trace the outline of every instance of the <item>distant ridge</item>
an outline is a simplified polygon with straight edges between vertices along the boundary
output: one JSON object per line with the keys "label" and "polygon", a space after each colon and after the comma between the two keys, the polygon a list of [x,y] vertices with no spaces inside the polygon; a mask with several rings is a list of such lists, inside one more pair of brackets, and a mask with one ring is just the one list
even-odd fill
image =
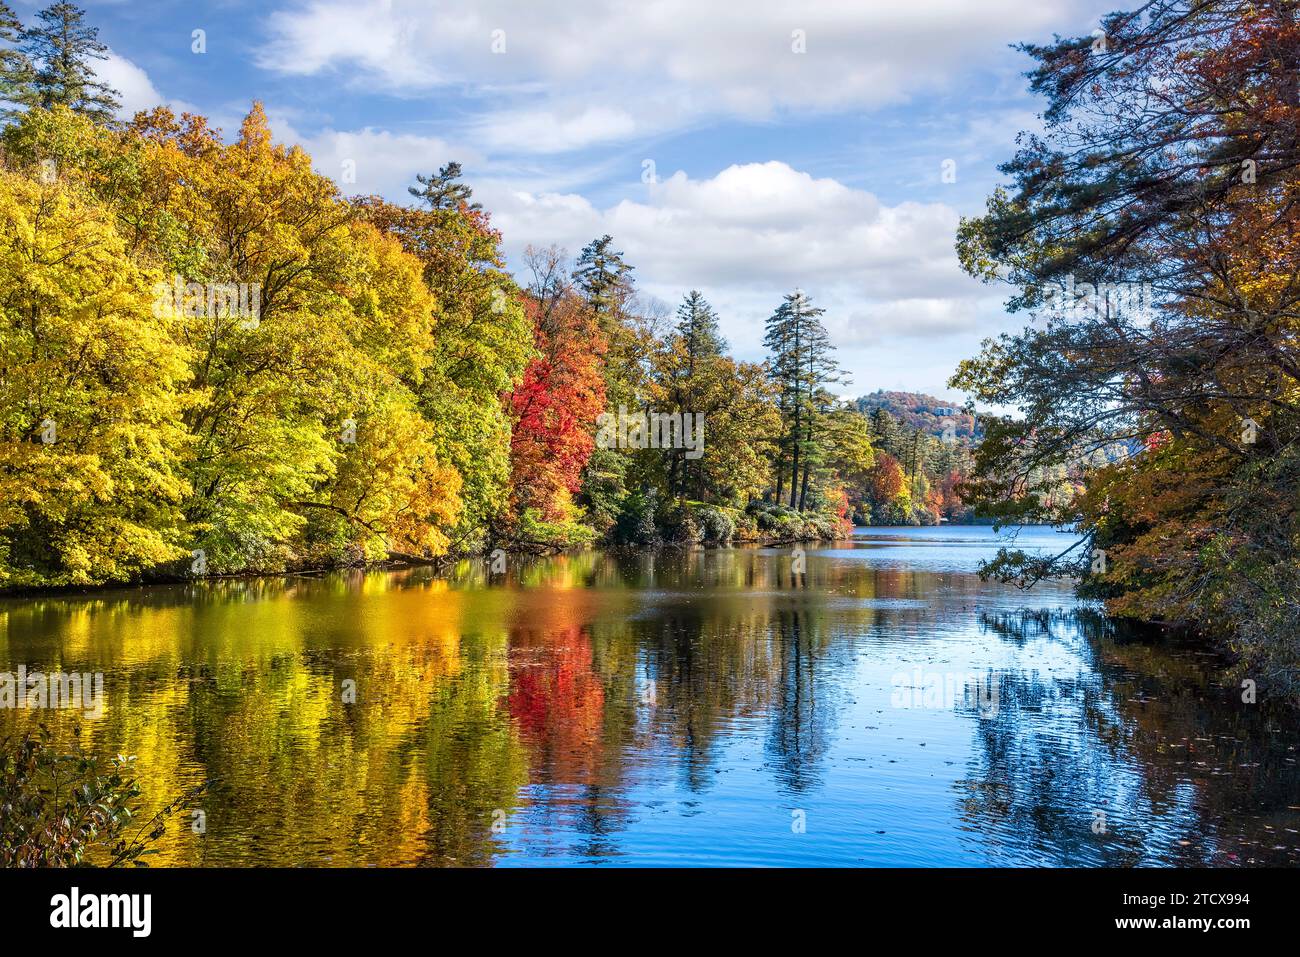
{"label": "distant ridge", "polygon": [[977,437],[974,417],[952,402],[940,399],[928,394],[898,391],[877,390],[873,393],[857,398],[853,403],[858,410],[866,414],[882,408],[906,427],[936,436],[943,436],[946,427],[951,423],[956,437],[970,439]]}

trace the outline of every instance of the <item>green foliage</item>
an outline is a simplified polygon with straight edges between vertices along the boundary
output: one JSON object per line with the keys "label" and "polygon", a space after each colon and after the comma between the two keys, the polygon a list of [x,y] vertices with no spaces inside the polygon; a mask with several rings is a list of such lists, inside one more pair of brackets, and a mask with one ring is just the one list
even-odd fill
{"label": "green foliage", "polygon": [[658,490],[652,487],[643,491],[633,492],[624,499],[610,538],[615,544],[635,546],[651,546],[659,544],[661,540],[661,534],[658,523],[660,504]]}
{"label": "green foliage", "polygon": [[676,545],[695,545],[703,541],[703,534],[696,509],[689,503],[682,501],[674,501],[661,509],[656,517],[659,531],[663,540]]}
{"label": "green foliage", "polygon": [[417,180],[421,188],[409,187],[408,192],[413,196],[422,200],[431,210],[459,212],[463,206],[467,212],[481,210],[481,204],[470,202],[472,191],[468,185],[461,182],[462,169],[460,163],[453,161],[445,165],[434,175],[417,174]]}
{"label": "green foliage", "polygon": [[587,512],[587,519],[598,535],[606,536],[612,533],[622,512],[622,504],[628,493],[626,488],[629,457],[616,450],[597,447],[593,451],[586,466],[580,502],[584,504]]}
{"label": "green foliage", "polygon": [[776,499],[782,499],[787,461],[790,469],[789,506],[802,512],[808,504],[809,481],[826,459],[825,416],[834,406],[834,398],[826,387],[843,381],[833,356],[834,349],[820,317],[827,311],[814,305],[801,289],[789,294],[767,321],[767,334],[763,341],[771,355],[769,371],[779,391],[778,406],[781,412],[782,428],[776,465]]}
{"label": "green foliage", "polygon": [[205,784],[189,790],[148,819],[136,824],[141,788],[131,773],[133,758],[118,755],[105,767],[100,760],[86,755],[78,746],[66,754],[56,749],[50,731],[42,724],[38,731],[0,741],[0,867],[71,867],[93,864],[104,866],[147,866],[147,857],[158,852],[149,846],[164,834],[168,820],[206,788]]}
{"label": "green foliage", "polygon": [[101,122],[110,121],[120,105],[118,92],[97,79],[93,61],[107,59],[108,48],[98,40],[98,29],[84,22],[85,11],[70,3],[57,2],[37,13],[38,24],[24,31],[22,48],[29,62],[37,65],[28,90],[16,97],[18,102],[47,109],[62,106]]}
{"label": "green foliage", "polygon": [[18,46],[22,38],[23,30],[21,22],[8,4],[0,3],[0,42],[7,45],[0,49],[0,117],[12,117],[17,111],[14,107],[25,107],[32,102],[35,71],[30,59]]}
{"label": "green foliage", "polygon": [[536,509],[529,508],[524,510],[519,517],[515,535],[515,543],[525,548],[538,545],[560,549],[578,548],[592,544],[597,536],[595,530],[581,521],[579,515],[568,516],[559,520],[543,520]]}
{"label": "green foliage", "polygon": [[630,273],[634,269],[624,261],[623,254],[613,248],[613,237],[605,235],[585,246],[578,258],[573,273],[574,280],[594,311],[601,316],[610,316],[623,307],[631,291]]}
{"label": "green foliage", "polygon": [[706,544],[724,544],[729,542],[736,536],[737,528],[736,522],[729,510],[714,506],[702,505],[698,507],[696,517],[702,540]]}
{"label": "green foliage", "polygon": [[684,298],[678,309],[677,335],[681,338],[685,355],[694,363],[706,358],[721,356],[726,352],[726,342],[720,335],[717,315],[698,290],[692,290]]}

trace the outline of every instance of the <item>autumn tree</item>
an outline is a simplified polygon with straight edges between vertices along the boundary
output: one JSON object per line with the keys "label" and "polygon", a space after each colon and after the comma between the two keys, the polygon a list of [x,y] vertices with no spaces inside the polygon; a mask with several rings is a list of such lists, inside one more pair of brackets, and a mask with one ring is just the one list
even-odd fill
{"label": "autumn tree", "polygon": [[504,269],[499,247],[500,238],[485,214],[468,203],[470,192],[458,192],[458,207],[431,206],[425,210],[396,206],[374,196],[354,203],[364,217],[397,240],[422,263],[424,280],[434,297],[438,346],[429,353],[433,363],[418,388],[421,414],[434,427],[434,440],[442,460],[454,466],[462,479],[463,518],[452,535],[463,548],[482,543],[486,530],[509,495],[511,419],[501,397],[514,388],[533,353],[533,332],[514,281]]}
{"label": "autumn tree", "polygon": [[[150,292],[152,308],[174,320],[169,329],[190,362],[179,420],[190,437],[180,473],[188,492],[182,507],[189,550],[201,550],[210,571],[275,570],[297,562],[317,565],[401,555],[427,558],[448,551],[465,515],[465,478],[452,458],[481,460],[445,439],[455,427],[429,417],[425,398],[451,403],[459,393],[441,376],[449,360],[435,337],[438,309],[421,260],[407,251],[398,235],[385,235],[315,172],[303,151],[274,145],[261,108],[256,106],[229,147],[198,117],[175,118],[165,109],[141,116],[122,134],[105,129],[64,108],[31,111],[5,133],[8,152],[25,163],[51,157],[63,176],[112,205],[130,255],[166,269]],[[211,289],[244,287],[241,308],[207,297]],[[496,391],[488,415],[504,418]]]}
{"label": "autumn tree", "polygon": [[573,289],[562,264],[563,253],[555,249],[537,251],[530,247],[525,256],[534,275],[527,291],[526,310],[533,323],[536,354],[508,399],[512,415],[510,511],[517,533],[535,543],[544,538],[566,544],[584,536],[577,527],[574,497],[581,489],[583,472],[594,449],[594,423],[606,404],[601,364],[604,352],[603,335],[593,315]]}
{"label": "autumn tree", "polygon": [[875,460],[870,479],[870,489],[872,497],[878,502],[884,504],[892,503],[906,493],[906,481],[902,468],[897,459],[887,453],[879,453]]}
{"label": "autumn tree", "polygon": [[[1040,320],[1021,333],[987,343],[981,356],[964,364],[952,382],[983,401],[1016,407],[1021,415],[989,418],[969,490],[973,501],[1007,521],[1081,522],[1083,546],[1051,560],[1006,552],[990,571],[1027,581],[1062,571],[1085,575],[1087,591],[1108,598],[1114,611],[1196,625],[1227,640],[1262,673],[1291,684],[1300,673],[1293,604],[1286,597],[1300,584],[1296,396],[1300,371],[1295,354],[1300,236],[1298,208],[1300,31],[1293,2],[1160,0],[1104,19],[1103,35],[1023,47],[1038,63],[1030,75],[1033,89],[1047,98],[1045,136],[1028,138],[1004,169],[1013,185],[990,198],[986,215],[963,223],[958,240],[962,262],[971,273],[1015,285],[1008,308],[1035,310]],[[1103,464],[1088,467],[1082,496],[1059,495],[1064,481],[1100,455]],[[1128,451],[1113,461],[1103,453],[1118,447]]]}
{"label": "autumn tree", "polygon": [[640,457],[652,464],[644,470],[652,475],[665,500],[674,499],[744,508],[752,496],[760,495],[770,482],[772,456],[776,453],[772,438],[781,429],[773,400],[775,391],[760,365],[738,362],[731,357],[708,349],[702,336],[690,337],[691,327],[687,322],[666,341],[656,357],[649,390],[649,406],[662,414],[683,415],[683,422],[692,421],[692,435],[702,435],[703,446],[692,449],[685,446],[647,451]]}
{"label": "autumn tree", "polygon": [[151,289],[159,274],[130,260],[111,212],[73,184],[0,170],[3,241],[0,254],[0,587],[83,585],[129,577],[185,555],[181,507],[189,488],[180,472],[189,443],[182,422],[187,353],[174,336],[175,319],[155,314]]}

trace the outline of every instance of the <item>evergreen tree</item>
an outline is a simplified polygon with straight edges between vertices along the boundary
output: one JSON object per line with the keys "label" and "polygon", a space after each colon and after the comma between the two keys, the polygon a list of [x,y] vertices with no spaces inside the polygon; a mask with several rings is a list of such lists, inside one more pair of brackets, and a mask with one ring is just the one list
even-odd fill
{"label": "evergreen tree", "polygon": [[607,342],[606,393],[612,409],[620,403],[632,404],[641,401],[644,384],[645,367],[653,350],[653,332],[648,317],[632,314],[633,284],[630,273],[634,270],[623,258],[622,252],[614,249],[612,237],[605,235],[585,245],[576,261],[571,278],[595,318]]}
{"label": "evergreen tree", "polygon": [[120,105],[118,91],[99,81],[91,61],[107,59],[108,48],[98,40],[98,29],[84,23],[85,11],[71,3],[58,2],[38,13],[39,25],[23,32],[23,50],[36,66],[31,101],[45,110],[61,105],[88,116],[98,122],[109,122]]}
{"label": "evergreen tree", "polygon": [[797,507],[801,512],[807,507],[810,477],[815,469],[825,466],[829,444],[826,436],[828,416],[836,404],[836,399],[827,386],[848,382],[833,356],[834,349],[827,331],[818,317],[824,310],[810,310],[811,320],[807,323],[803,372],[808,405],[803,421],[800,454],[803,464]]}
{"label": "evergreen tree", "polygon": [[471,188],[460,180],[462,173],[462,168],[459,162],[450,161],[435,174],[430,176],[420,174],[416,177],[422,188],[408,187],[408,192],[413,196],[424,200],[432,210],[459,210],[462,204],[471,211],[481,211],[481,204],[470,201],[472,194]]}
{"label": "evergreen tree", "polygon": [[588,303],[598,316],[607,319],[620,308],[630,292],[631,282],[629,274],[634,269],[624,261],[622,252],[612,249],[613,238],[607,234],[593,241],[583,248],[577,260],[572,276],[576,284],[582,291]]}
{"label": "evergreen tree", "polygon": [[892,414],[884,407],[880,406],[873,409],[870,414],[872,432],[875,438],[876,447],[898,458],[901,453],[899,424]]}
{"label": "evergreen tree", "polygon": [[[23,107],[30,105],[33,101],[34,70],[29,59],[16,45],[21,43],[23,36],[22,24],[8,5],[0,2],[0,38],[7,46],[0,49],[0,103]],[[0,106],[0,117],[8,117],[16,114],[17,110]]]}
{"label": "evergreen tree", "polygon": [[678,309],[678,320],[677,331],[682,339],[693,372],[695,360],[725,354],[727,345],[719,332],[717,315],[699,291],[693,290],[684,297]]}
{"label": "evergreen tree", "polygon": [[767,333],[764,341],[771,355],[770,372],[779,389],[779,403],[785,424],[779,447],[781,451],[776,464],[778,502],[782,498],[785,461],[790,461],[789,506],[802,511],[806,503],[810,474],[822,457],[818,439],[819,423],[833,404],[833,398],[825,387],[841,380],[829,336],[820,319],[825,310],[814,306],[800,289],[784,297],[782,304],[767,321]]}
{"label": "evergreen tree", "polygon": [[[737,366],[725,356],[726,345],[719,334],[716,314],[700,292],[692,290],[679,306],[677,327],[658,359],[655,377],[661,388],[660,395],[667,400],[673,410],[717,420],[721,413],[740,399]],[[705,495],[704,483],[705,461],[686,459],[683,449],[675,449],[668,454],[667,487],[670,494],[681,497],[691,493],[700,498]]]}

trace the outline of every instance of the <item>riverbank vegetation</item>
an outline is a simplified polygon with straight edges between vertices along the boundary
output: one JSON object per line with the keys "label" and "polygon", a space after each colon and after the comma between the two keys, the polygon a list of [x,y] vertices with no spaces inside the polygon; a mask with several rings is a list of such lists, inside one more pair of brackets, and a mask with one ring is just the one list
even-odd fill
{"label": "riverbank vegetation", "polygon": [[1086,534],[1082,547],[1048,560],[1007,551],[988,571],[1008,579],[1026,581],[1069,572],[1115,613],[1190,625],[1220,639],[1240,656],[1244,677],[1295,689],[1300,682],[1300,452],[1300,371],[1296,351],[1300,295],[1300,22],[1295,2],[1159,0],[1134,13],[1112,13],[1096,35],[1024,48],[1037,62],[1031,86],[1047,100],[1045,135],[1022,137],[1020,152],[1003,167],[1012,184],[990,198],[986,215],[963,223],[958,248],[968,272],[1018,287],[1008,307],[1034,312],[1034,322],[1021,333],[992,341],[951,380],[981,401],[1015,407],[1019,414],[987,419],[970,488],[972,503],[1011,522],[1076,523]]}
{"label": "riverbank vegetation", "polygon": [[520,281],[505,269],[499,236],[454,162],[418,179],[405,206],[377,197],[347,198],[300,147],[276,144],[261,106],[255,105],[229,143],[205,118],[160,108],[117,122],[115,93],[96,80],[92,65],[104,50],[76,7],[57,3],[26,28],[5,7],[0,89],[7,108],[0,189],[0,588],[34,588],[326,567],[382,560],[430,560],[497,547],[540,550],[596,543],[637,545],[810,540],[843,534],[853,520],[919,523],[956,515],[952,461],[926,476],[928,458],[898,428],[834,397],[844,383],[818,306],[801,290],[776,297],[761,365],[733,358],[702,292],[687,290],[676,310],[638,294],[634,269],[609,235],[595,239],[571,261],[560,248],[529,249]]}
{"label": "riverbank vegetation", "polygon": [[207,789],[207,783],[194,786],[149,817],[141,819],[141,788],[133,771],[135,759],[119,755],[107,762],[85,752],[80,745],[78,731],[72,732],[73,745],[61,751],[53,733],[42,725],[0,741],[0,855],[0,867],[147,866],[147,858],[159,852],[154,845],[162,838],[171,819],[187,804]]}

